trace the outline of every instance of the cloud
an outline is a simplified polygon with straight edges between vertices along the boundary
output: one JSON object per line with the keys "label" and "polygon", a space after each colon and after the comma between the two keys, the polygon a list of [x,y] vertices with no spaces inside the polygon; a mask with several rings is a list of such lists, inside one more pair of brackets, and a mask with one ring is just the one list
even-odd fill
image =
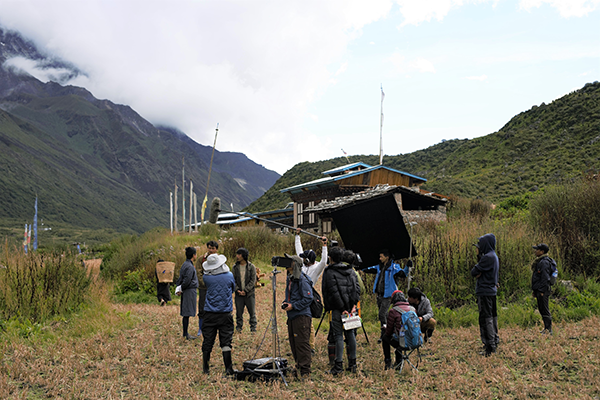
{"label": "cloud", "polygon": [[560,15],[565,18],[576,17],[583,17],[596,10],[600,7],[600,0],[520,0],[519,5],[520,9],[523,9],[529,11],[533,8],[540,8],[544,3],[550,5],[551,7],[556,8]]}
{"label": "cloud", "polygon": [[72,81],[74,74],[71,70],[63,68],[47,67],[44,62],[33,60],[19,56],[8,59],[4,62],[3,66],[14,71],[16,74],[25,74],[30,75],[45,83],[51,81],[66,83]]}
{"label": "cloud", "polygon": [[[61,0],[0,0],[0,25],[23,33],[44,50],[72,63],[86,74],[69,83],[83,85],[97,97],[129,105],[152,123],[177,127],[201,144],[211,144],[216,124],[220,123],[218,149],[222,151],[241,151],[255,161],[281,173],[300,161],[328,158],[325,140],[305,132],[302,127],[308,105],[322,94],[336,74],[342,74],[347,65],[340,62],[349,42],[361,35],[363,27],[386,16],[392,5],[391,0],[379,0],[370,2],[338,0],[310,3],[301,1],[203,2],[188,0],[173,2],[154,2],[89,0],[84,2]],[[13,66],[45,80],[61,71],[44,71],[21,60],[15,60]],[[285,157],[273,157],[287,151],[304,147],[307,142],[311,143],[312,152],[289,151]],[[336,71],[329,68],[336,64],[342,66]]]}
{"label": "cloud", "polygon": [[[476,4],[490,1],[488,0],[430,0],[426,1],[404,0],[396,0],[404,20],[397,28],[401,28],[407,25],[413,25],[417,26],[423,22],[429,22],[433,19],[439,21],[443,20],[450,11],[467,4]],[[493,2],[495,7],[497,0]]]}
{"label": "cloud", "polygon": [[478,76],[474,76],[466,77],[466,79],[470,80],[483,81],[487,80],[488,76],[484,74],[485,75]]}
{"label": "cloud", "polygon": [[434,73],[436,72],[434,64],[430,61],[421,57],[418,57],[414,59],[407,61],[405,56],[401,55],[399,51],[395,51],[388,59],[392,64],[396,73],[409,73],[413,72],[428,73]]}

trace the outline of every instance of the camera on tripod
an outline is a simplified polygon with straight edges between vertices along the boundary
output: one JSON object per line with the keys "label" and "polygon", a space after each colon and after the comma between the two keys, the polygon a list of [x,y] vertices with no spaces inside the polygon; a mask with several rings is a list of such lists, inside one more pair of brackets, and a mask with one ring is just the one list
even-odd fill
{"label": "camera on tripod", "polygon": [[271,265],[274,267],[292,268],[293,259],[287,257],[275,256],[271,258]]}

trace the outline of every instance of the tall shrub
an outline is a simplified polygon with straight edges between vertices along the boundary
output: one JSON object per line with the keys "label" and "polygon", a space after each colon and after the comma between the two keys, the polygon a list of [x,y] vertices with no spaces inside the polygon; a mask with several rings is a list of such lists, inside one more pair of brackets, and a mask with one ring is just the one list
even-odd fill
{"label": "tall shrub", "polygon": [[5,243],[2,250],[2,263],[5,267],[0,270],[0,312],[1,318],[6,319],[13,317],[20,317],[39,322],[49,317],[77,309],[85,300],[90,282],[83,265],[76,257],[68,254],[54,253],[41,254],[37,253],[24,254],[21,250]]}
{"label": "tall shrub", "polygon": [[575,275],[600,276],[600,181],[592,179],[578,181],[572,184],[550,187],[533,198],[530,204],[530,210],[533,226],[542,234],[553,238],[554,243],[564,264],[563,268],[570,270]]}

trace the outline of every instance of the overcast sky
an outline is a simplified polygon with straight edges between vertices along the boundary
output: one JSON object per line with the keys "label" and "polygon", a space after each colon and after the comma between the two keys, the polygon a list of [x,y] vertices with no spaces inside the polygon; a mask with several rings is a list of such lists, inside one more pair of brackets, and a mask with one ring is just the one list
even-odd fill
{"label": "overcast sky", "polygon": [[[517,114],[543,102],[547,103],[600,78],[600,0],[404,0],[202,1],[0,0],[0,25],[21,32],[45,50],[75,64],[87,74],[70,83],[89,89],[97,97],[130,106],[152,123],[176,127],[203,145],[213,145],[215,126],[219,123],[218,150],[243,152],[254,161],[282,174],[298,162],[321,160],[344,155],[379,154],[381,85],[386,96],[383,102],[383,146],[385,155],[408,153],[434,145],[444,139],[472,138],[495,132]],[[34,71],[35,65],[22,65],[43,80],[45,75]]]}

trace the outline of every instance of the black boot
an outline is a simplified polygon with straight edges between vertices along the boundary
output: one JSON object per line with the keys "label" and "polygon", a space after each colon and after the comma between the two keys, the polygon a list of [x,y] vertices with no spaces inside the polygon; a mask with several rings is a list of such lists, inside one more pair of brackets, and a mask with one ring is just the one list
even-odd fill
{"label": "black boot", "polygon": [[211,352],[203,352],[203,372],[204,374],[208,374],[209,372],[209,365]]}
{"label": "black boot", "polygon": [[334,376],[336,376],[342,373],[343,373],[344,369],[343,368],[343,362],[341,361],[335,361],[334,366],[329,372]]}
{"label": "black boot", "polygon": [[357,371],[356,359],[350,359],[349,357],[348,362],[348,366],[345,370],[352,373],[356,373]]}
{"label": "black boot", "polygon": [[384,369],[387,370],[391,369],[392,367],[391,359],[385,359],[384,361],[385,365]]}
{"label": "black boot", "polygon": [[233,375],[237,372],[233,369],[232,363],[231,350],[227,351],[223,351],[223,359],[226,371],[226,375]]}

